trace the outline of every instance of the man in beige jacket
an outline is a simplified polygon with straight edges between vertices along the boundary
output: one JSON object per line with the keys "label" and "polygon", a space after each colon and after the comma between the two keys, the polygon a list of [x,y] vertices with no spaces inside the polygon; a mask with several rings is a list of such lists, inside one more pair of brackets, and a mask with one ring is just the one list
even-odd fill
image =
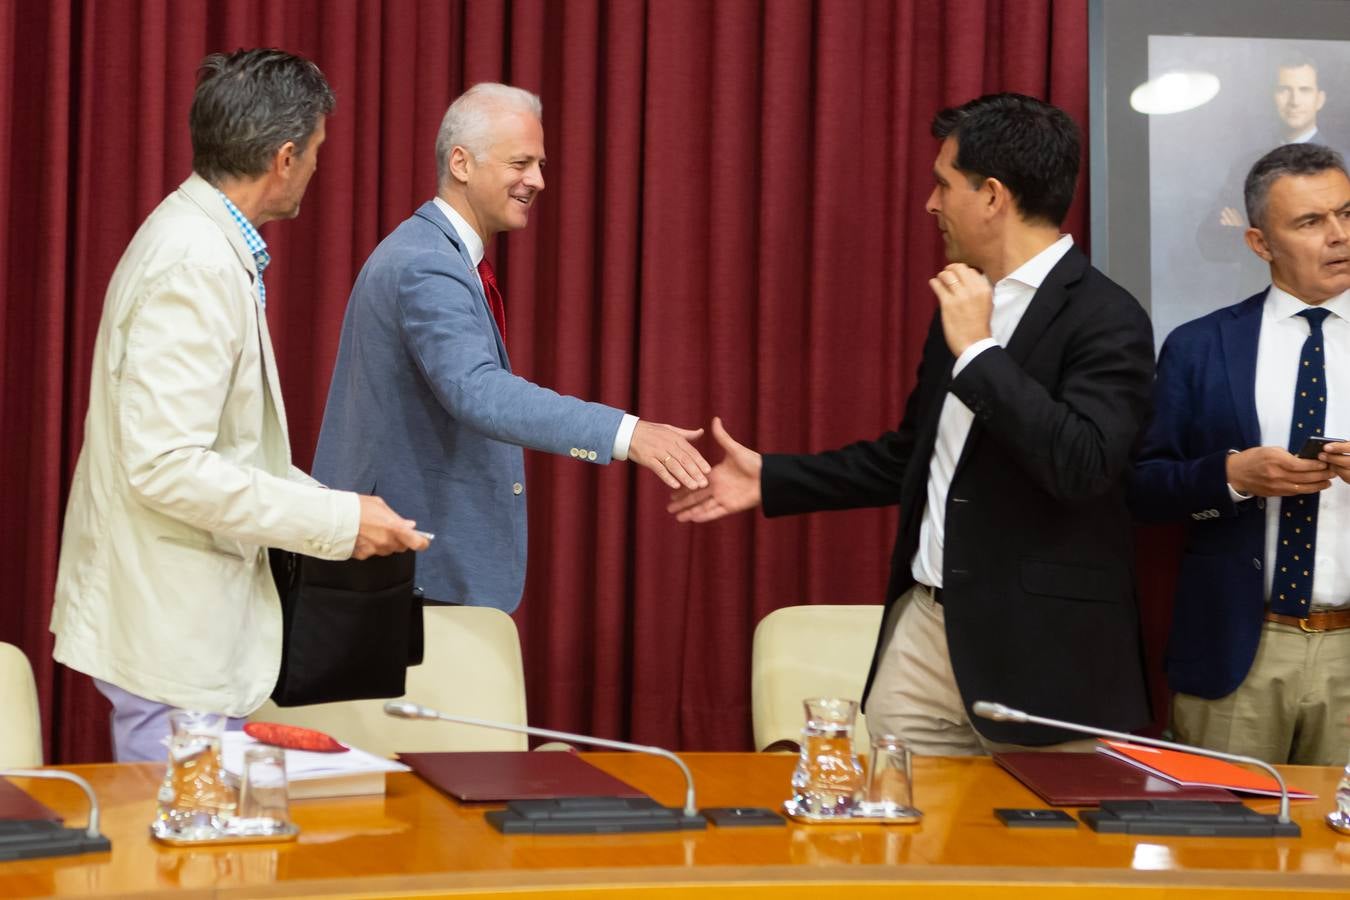
{"label": "man in beige jacket", "polygon": [[179,706],[243,717],[263,703],[275,683],[281,655],[281,612],[266,556],[269,545],[332,560],[424,549],[428,540],[378,498],[328,490],[291,465],[284,407],[264,311],[267,295],[262,273],[270,260],[257,226],[297,215],[335,100],[320,70],[305,60],[274,49],[211,55],[203,63],[190,114],[194,173],[156,208],[137,231],[112,276],[96,341],[85,434],[66,513],[52,623],[55,660],[90,675],[112,703],[113,750],[118,760],[164,759],[168,711]]}

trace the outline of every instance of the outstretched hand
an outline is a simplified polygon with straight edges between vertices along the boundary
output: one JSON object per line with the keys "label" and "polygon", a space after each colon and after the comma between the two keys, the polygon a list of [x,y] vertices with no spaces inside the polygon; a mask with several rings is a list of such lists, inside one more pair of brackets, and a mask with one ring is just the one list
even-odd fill
{"label": "outstretched hand", "polygon": [[681,522],[706,522],[759,506],[761,501],[760,478],[763,455],[735,441],[724,428],[720,419],[715,417],[712,422],[712,435],[727,455],[709,473],[706,487],[679,490],[674,493],[667,508]]}
{"label": "outstretched hand", "polygon": [[628,459],[649,469],[669,487],[677,490],[681,488],[694,489],[708,486],[707,473],[711,471],[711,467],[691,442],[703,436],[703,429],[692,430],[640,420],[635,427],[629,446]]}

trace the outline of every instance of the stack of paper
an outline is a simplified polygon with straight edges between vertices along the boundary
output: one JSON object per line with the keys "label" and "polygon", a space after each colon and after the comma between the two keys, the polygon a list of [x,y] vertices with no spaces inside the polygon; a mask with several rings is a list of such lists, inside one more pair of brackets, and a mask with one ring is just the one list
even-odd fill
{"label": "stack of paper", "polygon": [[[409,767],[401,763],[380,757],[356,748],[334,753],[285,750],[289,800],[323,797],[335,797],[385,793],[385,773],[409,771]],[[240,731],[226,731],[222,746],[222,762],[225,769],[237,777],[242,774],[244,753],[248,747],[260,745],[256,740]]]}

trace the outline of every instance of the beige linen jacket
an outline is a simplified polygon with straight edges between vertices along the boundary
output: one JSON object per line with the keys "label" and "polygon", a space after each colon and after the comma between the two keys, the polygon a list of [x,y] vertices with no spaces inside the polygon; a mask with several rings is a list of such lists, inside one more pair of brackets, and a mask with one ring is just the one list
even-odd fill
{"label": "beige linen jacket", "polygon": [[275,684],[281,654],[281,615],[264,548],[270,545],[334,560],[351,556],[359,524],[359,499],[352,493],[327,490],[292,466],[285,415],[269,333],[255,287],[256,267],[237,226],[213,187],[194,173],[150,214],[127,247],[111,279],[96,340],[83,448],[78,459],[65,518],[52,623],[56,661],[161,703],[243,716],[261,705]]}

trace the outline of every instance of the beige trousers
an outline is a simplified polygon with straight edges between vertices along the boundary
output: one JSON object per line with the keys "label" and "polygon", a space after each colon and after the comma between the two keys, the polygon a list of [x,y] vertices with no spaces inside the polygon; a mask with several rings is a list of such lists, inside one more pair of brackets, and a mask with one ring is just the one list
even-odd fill
{"label": "beige trousers", "polygon": [[1004,750],[1046,750],[1064,752],[1091,752],[1096,742],[1091,738],[1047,746],[1028,747],[991,741],[978,734],[968,717],[955,680],[947,644],[943,609],[926,585],[916,584],[893,605],[880,633],[889,635],[865,709],[869,734],[890,733],[906,741],[914,754],[960,756],[984,755]]}
{"label": "beige trousers", "polygon": [[1294,626],[1265,622],[1253,665],[1237,690],[1223,698],[1211,700],[1177,693],[1172,704],[1172,729],[1177,740],[1190,745],[1255,757],[1271,763],[1345,766],[1350,749],[1350,629],[1309,634]]}

